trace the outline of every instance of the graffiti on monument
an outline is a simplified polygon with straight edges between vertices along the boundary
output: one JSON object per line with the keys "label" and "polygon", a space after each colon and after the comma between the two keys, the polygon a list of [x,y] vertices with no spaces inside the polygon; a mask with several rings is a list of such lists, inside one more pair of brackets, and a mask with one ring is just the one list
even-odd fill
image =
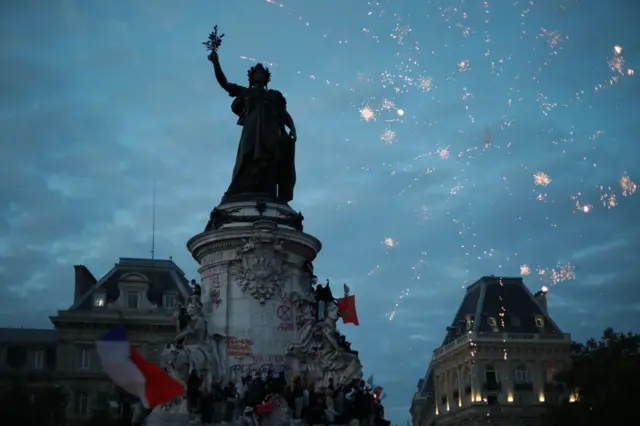
{"label": "graffiti on monument", "polygon": [[228,354],[230,357],[243,358],[248,358],[253,359],[253,346],[254,342],[250,339],[246,338],[241,338],[233,336],[228,336],[227,341]]}
{"label": "graffiti on monument", "polygon": [[[230,366],[230,372],[232,377],[236,380],[249,375],[259,375],[265,377],[270,373],[273,375],[277,375],[288,370],[284,362],[284,356],[280,355],[258,355],[252,358],[244,360],[241,362]],[[265,360],[275,360],[272,362],[265,362]]]}
{"label": "graffiti on monument", "polygon": [[280,323],[276,330],[283,331],[294,331],[293,318],[294,313],[293,311],[293,307],[290,299],[286,297],[280,298],[280,302],[276,309],[276,315]]}
{"label": "graffiti on monument", "polygon": [[220,305],[222,300],[221,297],[221,283],[220,279],[221,273],[220,268],[216,267],[202,275],[202,281],[210,280],[210,294],[211,300],[217,309]]}

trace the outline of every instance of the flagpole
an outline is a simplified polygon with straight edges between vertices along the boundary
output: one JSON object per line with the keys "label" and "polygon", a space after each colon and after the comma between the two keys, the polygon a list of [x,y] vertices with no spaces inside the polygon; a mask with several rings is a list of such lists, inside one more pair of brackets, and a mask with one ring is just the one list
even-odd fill
{"label": "flagpole", "polygon": [[153,187],[152,210],[152,230],[151,253],[151,259],[154,260],[155,258],[155,239],[156,217],[156,180],[154,175],[153,183]]}

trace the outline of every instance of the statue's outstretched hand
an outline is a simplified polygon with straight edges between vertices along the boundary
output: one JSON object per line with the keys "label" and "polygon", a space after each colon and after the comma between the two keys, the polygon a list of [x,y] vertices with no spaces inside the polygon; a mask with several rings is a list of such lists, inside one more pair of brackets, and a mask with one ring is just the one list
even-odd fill
{"label": "statue's outstretched hand", "polygon": [[210,54],[208,56],[208,60],[215,63],[218,62],[218,54],[216,50],[212,50]]}

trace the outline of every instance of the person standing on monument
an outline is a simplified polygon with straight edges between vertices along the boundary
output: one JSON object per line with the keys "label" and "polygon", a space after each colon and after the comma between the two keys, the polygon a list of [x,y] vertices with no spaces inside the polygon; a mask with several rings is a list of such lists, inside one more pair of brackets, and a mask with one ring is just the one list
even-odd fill
{"label": "person standing on monument", "polygon": [[[269,196],[282,202],[290,202],[293,198],[293,190],[296,179],[294,161],[294,150],[297,137],[294,121],[287,110],[286,100],[280,91],[267,89],[271,76],[270,70],[259,63],[248,70],[249,86],[245,87],[228,81],[220,65],[217,49],[213,49],[207,58],[213,63],[215,75],[218,83],[233,99],[232,110],[238,117],[237,125],[243,126],[231,183],[224,198],[245,194]],[[289,129],[288,135],[285,128]]]}
{"label": "person standing on monument", "polygon": [[326,315],[328,303],[332,303],[336,300],[333,296],[330,286],[329,280],[328,279],[324,287],[320,284],[316,285],[315,296],[317,304],[317,319],[320,321],[324,321]]}

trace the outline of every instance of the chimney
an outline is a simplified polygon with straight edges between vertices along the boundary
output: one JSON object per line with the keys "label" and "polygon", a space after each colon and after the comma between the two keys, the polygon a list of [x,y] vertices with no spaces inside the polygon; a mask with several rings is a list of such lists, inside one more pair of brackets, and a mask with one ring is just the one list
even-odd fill
{"label": "chimney", "polygon": [[75,280],[74,303],[76,303],[97,281],[90,271],[83,265],[74,265],[75,273]]}
{"label": "chimney", "polygon": [[545,286],[543,286],[539,291],[535,293],[534,297],[538,304],[541,308],[544,314],[548,314],[547,306],[547,302],[546,295],[549,289]]}

